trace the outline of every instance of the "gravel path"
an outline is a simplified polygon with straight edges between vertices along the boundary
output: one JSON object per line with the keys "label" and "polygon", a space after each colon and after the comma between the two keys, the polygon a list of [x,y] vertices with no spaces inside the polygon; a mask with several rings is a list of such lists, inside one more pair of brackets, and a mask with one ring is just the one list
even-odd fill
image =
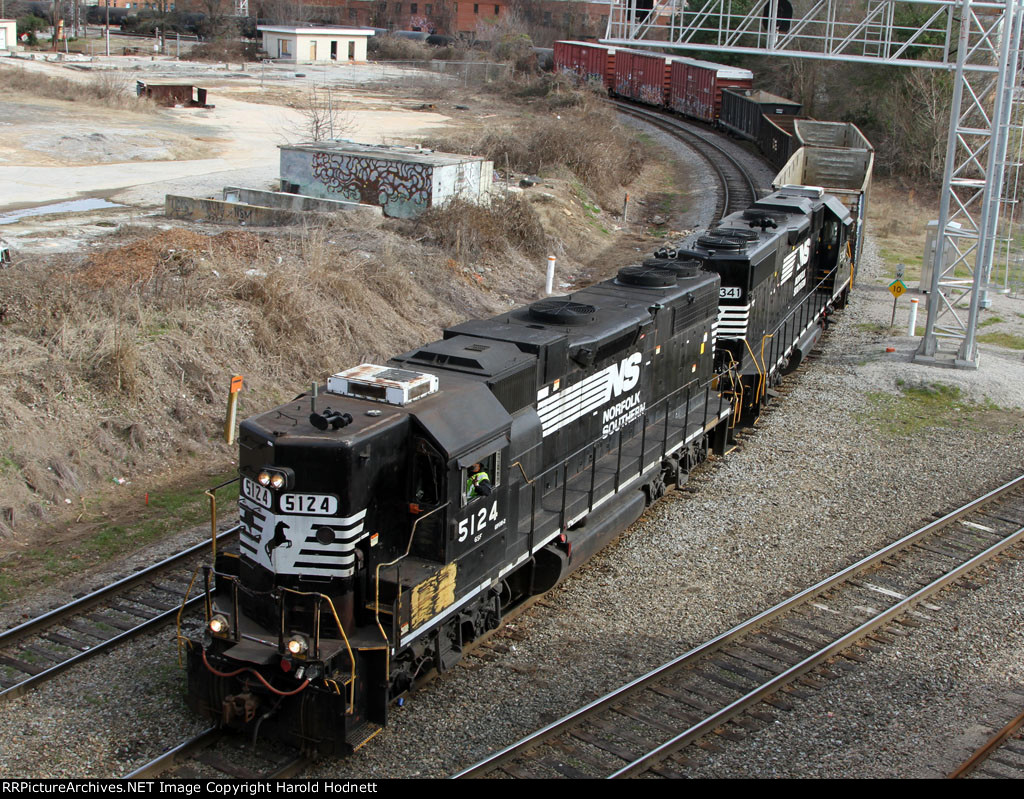
{"label": "gravel path", "polygon": [[[968,405],[986,397],[1003,408],[1020,404],[1024,379],[1019,354],[984,349],[981,370],[965,373],[908,366],[913,340],[884,337],[875,326],[887,323],[892,299],[874,280],[881,266],[870,254],[860,270],[863,287],[834,325],[822,351],[751,442],[701,478],[698,494],[672,493],[620,539],[495,638],[489,661],[472,657],[392,712],[392,724],[352,759],[322,763],[307,776],[402,777],[447,775],[814,582],[915,527],[936,510],[959,503],[1014,476],[1024,466],[1022,416]],[[1021,563],[1008,561],[980,590],[948,592],[936,626],[920,629],[782,716],[778,723],[719,754],[702,753],[697,776],[933,776],[955,762],[987,704],[1005,689],[1022,684]],[[0,774],[7,776],[117,776],[201,728],[184,707],[172,633],[165,631],[74,670],[57,683],[0,707]],[[919,425],[911,437],[890,433],[887,401],[898,402],[897,379],[960,384],[964,409],[940,426]],[[1005,316],[1024,310],[1019,301],[996,298],[1009,305]]]}

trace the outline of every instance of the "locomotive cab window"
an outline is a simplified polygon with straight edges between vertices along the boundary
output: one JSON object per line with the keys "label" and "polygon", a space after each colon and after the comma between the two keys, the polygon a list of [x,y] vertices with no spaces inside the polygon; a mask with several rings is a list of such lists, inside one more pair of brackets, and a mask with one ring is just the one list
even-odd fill
{"label": "locomotive cab window", "polygon": [[839,234],[839,224],[837,220],[831,219],[825,223],[823,231],[823,238],[825,245],[829,248],[834,247],[838,240]]}
{"label": "locomotive cab window", "polygon": [[480,458],[469,464],[461,466],[462,506],[474,503],[482,497],[490,496],[499,484],[500,454],[496,452],[488,456]]}

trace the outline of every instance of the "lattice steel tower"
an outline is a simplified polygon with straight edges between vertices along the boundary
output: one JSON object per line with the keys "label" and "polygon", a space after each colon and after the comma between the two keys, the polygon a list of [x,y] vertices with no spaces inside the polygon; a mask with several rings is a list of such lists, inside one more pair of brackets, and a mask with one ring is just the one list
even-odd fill
{"label": "lattice steel tower", "polygon": [[[794,57],[947,70],[955,76],[938,225],[939,232],[929,296],[926,332],[914,360],[976,369],[978,360],[976,333],[979,308],[986,303],[997,247],[1009,263],[1021,147],[1020,91],[1015,91],[1019,69],[1024,0],[989,2],[969,0],[865,0],[861,2],[765,0],[746,2],[727,0],[614,0],[604,43],[628,46],[638,45]],[[1017,159],[1009,162],[1007,152],[1012,137]]]}

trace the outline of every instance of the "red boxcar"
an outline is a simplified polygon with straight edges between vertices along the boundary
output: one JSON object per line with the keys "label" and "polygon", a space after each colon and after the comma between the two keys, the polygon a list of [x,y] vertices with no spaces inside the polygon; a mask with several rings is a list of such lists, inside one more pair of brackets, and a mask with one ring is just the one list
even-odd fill
{"label": "red boxcar", "polygon": [[713,123],[717,120],[721,112],[722,92],[726,88],[752,89],[753,74],[750,70],[682,57],[673,57],[671,61],[667,104],[672,109],[687,116]]}
{"label": "red boxcar", "polygon": [[635,50],[619,49],[616,54],[614,92],[623,97],[656,106],[664,106],[667,102],[670,73],[670,66],[675,57]]}
{"label": "red boxcar", "polygon": [[614,81],[616,48],[594,43],[574,41],[556,41],[554,45],[553,57],[555,70],[573,74],[585,81],[601,81],[605,88],[611,90]]}

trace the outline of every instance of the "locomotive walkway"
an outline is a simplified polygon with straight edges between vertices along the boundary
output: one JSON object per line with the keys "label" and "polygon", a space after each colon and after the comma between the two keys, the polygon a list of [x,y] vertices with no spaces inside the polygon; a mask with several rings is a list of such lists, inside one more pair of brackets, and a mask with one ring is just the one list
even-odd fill
{"label": "locomotive walkway", "polygon": [[454,777],[576,778],[680,775],[689,762],[680,750],[716,731],[724,740],[737,735],[736,727],[758,728],[773,718],[757,708],[761,702],[787,709],[803,692],[794,682],[813,687],[864,660],[863,652],[907,634],[902,628],[920,626],[937,607],[926,599],[1023,541],[1024,537],[1024,475],[947,514],[726,632],[459,773]]}

